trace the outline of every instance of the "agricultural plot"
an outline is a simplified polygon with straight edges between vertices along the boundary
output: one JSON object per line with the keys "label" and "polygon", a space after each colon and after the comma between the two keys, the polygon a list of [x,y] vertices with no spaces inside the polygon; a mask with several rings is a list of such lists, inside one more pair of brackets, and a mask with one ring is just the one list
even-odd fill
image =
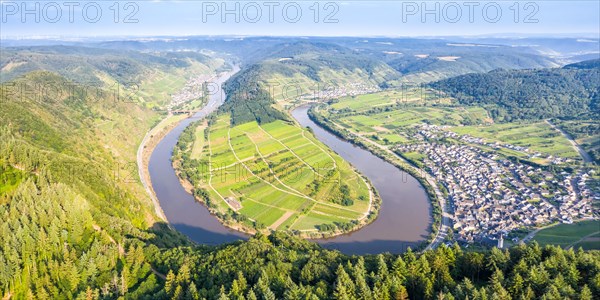
{"label": "agricultural plot", "polygon": [[482,138],[490,142],[501,142],[528,148],[532,151],[567,158],[578,158],[579,154],[573,148],[567,139],[544,122],[523,124],[517,123],[494,124],[487,126],[470,126],[454,127],[450,129],[459,134],[467,134],[476,137]]}
{"label": "agricultural plot", "polygon": [[201,155],[205,145],[205,129],[207,125],[204,122],[203,124],[197,127],[196,129],[194,142],[192,148],[191,155],[190,155],[192,159],[195,159],[200,158]]}
{"label": "agricultural plot", "polygon": [[600,221],[595,220],[593,221],[584,221],[571,224],[560,224],[556,226],[541,230],[535,235],[534,240],[536,241],[542,246],[549,244],[558,245],[564,248],[571,247],[577,248],[581,247],[587,250],[600,250]]}
{"label": "agricultural plot", "polygon": [[340,98],[338,102],[331,105],[332,108],[340,110],[339,109],[349,108],[356,112],[365,112],[372,109],[372,108],[383,107],[400,103],[401,104],[409,104],[426,103],[430,104],[437,103],[451,103],[452,99],[441,96],[437,93],[429,89],[413,87],[401,87],[397,89],[361,95],[344,97]]}
{"label": "agricultural plot", "polygon": [[[230,127],[230,118],[227,114],[219,116],[209,127],[207,139],[204,141],[204,128],[202,124],[196,130],[195,140],[192,149],[193,158],[203,162],[201,181],[193,184],[208,191],[212,202],[222,209],[229,207],[261,227],[284,230],[311,231],[318,231],[319,226],[326,224],[347,223],[365,218],[369,211],[371,194],[367,183],[352,169],[350,165],[321,143],[307,130],[283,121],[277,121],[262,125],[252,122]],[[230,203],[239,203],[240,207],[234,207]]]}
{"label": "agricultural plot", "polygon": [[[385,141],[386,144],[403,143],[409,142],[413,138],[409,135],[405,134],[406,130],[413,128],[417,125],[424,123],[438,125],[456,126],[464,124],[481,124],[489,122],[487,113],[483,108],[473,107],[465,108],[461,107],[399,107],[374,113],[361,113],[338,117],[334,115],[332,116],[338,124],[352,131],[367,135],[376,137],[379,141]],[[376,107],[376,103],[371,103],[371,107]]]}

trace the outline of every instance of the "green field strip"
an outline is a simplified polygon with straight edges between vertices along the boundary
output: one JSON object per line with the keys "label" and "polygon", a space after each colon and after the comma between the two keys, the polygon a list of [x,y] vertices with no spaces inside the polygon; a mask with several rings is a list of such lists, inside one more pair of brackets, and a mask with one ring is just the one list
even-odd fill
{"label": "green field strip", "polygon": [[336,208],[320,204],[316,204],[313,209],[313,211],[318,212],[320,212],[327,215],[338,215],[345,218],[350,219],[359,219],[363,215],[359,212],[341,211]]}
{"label": "green field strip", "polygon": [[335,222],[345,223],[348,220],[336,217],[317,214],[311,212],[307,214],[299,217],[299,218],[294,224],[291,229],[300,230],[315,230],[317,225],[326,224],[332,224]]}
{"label": "green field strip", "polygon": [[190,156],[192,159],[196,159],[200,158],[204,149],[205,143],[205,138],[204,131],[206,127],[202,125],[201,125],[196,128],[195,135],[195,139],[192,148]]}

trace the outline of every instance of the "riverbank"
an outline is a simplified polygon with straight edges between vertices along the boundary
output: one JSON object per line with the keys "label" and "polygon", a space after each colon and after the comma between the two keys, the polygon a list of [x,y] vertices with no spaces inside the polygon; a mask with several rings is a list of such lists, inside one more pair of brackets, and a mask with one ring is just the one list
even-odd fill
{"label": "riverbank", "polygon": [[414,166],[397,154],[381,145],[377,144],[358,134],[351,132],[332,121],[327,119],[318,113],[318,106],[313,106],[309,111],[308,115],[312,121],[336,136],[372,153],[382,159],[414,177],[423,187],[427,193],[429,201],[432,207],[431,212],[433,220],[431,225],[429,238],[424,242],[421,248],[428,249],[433,249],[443,242],[450,227],[451,221],[451,217],[446,210],[445,198],[433,179],[424,171]]}
{"label": "riverbank", "polygon": [[[191,174],[196,177],[195,172],[183,168],[184,165],[188,165],[187,161],[182,161],[184,156],[180,155],[174,155],[171,159],[173,168],[186,191],[194,196],[195,200],[202,203],[210,212],[223,226],[249,234],[253,234],[259,232],[268,234],[277,229],[278,226],[263,227],[257,221],[250,218],[237,212],[240,209],[222,201],[228,201],[222,197],[215,199],[215,194],[211,195],[209,191],[214,190],[211,185],[205,182],[198,184],[197,179],[185,178]],[[377,217],[381,204],[381,198],[369,180],[359,172],[354,167],[350,166],[351,170],[358,176],[368,190],[368,196],[369,200],[367,210],[358,218],[349,220],[344,224],[337,224],[334,226],[326,226],[324,230],[320,228],[316,228],[307,230],[297,230],[283,229],[293,235],[308,239],[328,239],[354,232],[373,222]],[[180,139],[179,149],[178,153],[187,152],[192,151],[193,146],[197,141],[198,136],[191,133],[196,131],[196,124],[192,124],[184,132],[186,139]],[[313,200],[316,203],[320,203],[326,205],[331,205],[324,202]],[[309,211],[300,213],[301,216],[307,215]],[[189,163],[194,164],[191,160]]]}
{"label": "riverbank", "polygon": [[136,157],[138,169],[138,174],[141,182],[148,195],[152,200],[155,210],[156,215],[167,224],[169,224],[160,204],[153,189],[152,182],[148,170],[150,156],[154,150],[154,149],[166,134],[174,128],[184,119],[183,115],[168,115],[163,119],[154,127],[148,131],[140,144],[138,148]]}

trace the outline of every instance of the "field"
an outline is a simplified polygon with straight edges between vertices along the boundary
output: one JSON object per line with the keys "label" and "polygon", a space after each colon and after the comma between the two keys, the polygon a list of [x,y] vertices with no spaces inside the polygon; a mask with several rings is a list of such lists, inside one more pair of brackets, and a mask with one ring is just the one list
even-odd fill
{"label": "field", "polygon": [[472,136],[479,137],[491,142],[495,141],[509,143],[513,145],[526,147],[536,152],[568,158],[578,158],[579,155],[573,148],[566,138],[552,128],[551,126],[544,122],[536,123],[523,123],[525,124],[516,123],[496,124],[485,126],[464,126],[451,128],[451,130],[459,134],[468,134]]}
{"label": "field", "polygon": [[373,108],[383,107],[400,103],[409,103],[413,104],[420,103],[451,103],[452,99],[441,97],[431,90],[412,87],[406,87],[397,89],[374,93],[355,96],[343,97],[336,103],[331,105],[332,108],[337,109],[349,108],[357,112],[365,112]]}
{"label": "field", "polygon": [[211,201],[217,205],[220,211],[231,209],[263,227],[282,230],[316,231],[324,224],[330,225],[348,223],[354,220],[361,220],[367,216],[370,208],[370,191],[368,185],[345,161],[316,140],[310,132],[295,125],[281,121],[259,125],[255,121],[230,128],[229,114],[222,114],[209,127],[208,139],[204,142],[202,125],[196,129],[196,139],[193,144],[192,157],[201,159],[201,182],[194,184],[203,188],[209,192]]}
{"label": "field", "polygon": [[201,157],[202,153],[202,151],[206,142],[205,137],[205,130],[207,126],[206,122],[203,122],[202,124],[195,129],[195,137],[194,142],[192,146],[192,150],[190,155],[192,159],[197,159]]}
{"label": "field", "polygon": [[547,244],[558,245],[564,248],[572,247],[576,248],[581,247],[587,250],[595,249],[600,251],[600,221],[597,220],[593,221],[584,221],[571,224],[560,224],[556,226],[541,230],[535,235],[534,240],[538,242],[542,246]]}
{"label": "field", "polygon": [[407,91],[392,90],[388,91],[351,97],[345,97],[330,106],[333,112],[329,116],[342,126],[352,131],[369,137],[377,142],[385,144],[409,143],[414,137],[412,130],[417,124],[424,123],[453,126],[464,124],[483,124],[491,122],[485,109],[476,107],[434,106],[421,106],[426,103],[452,102],[448,99],[439,99],[430,91],[421,91],[411,90]]}
{"label": "field", "polygon": [[[190,75],[207,74],[214,74],[213,70],[224,63],[221,59],[214,59],[208,66],[194,61],[190,61],[190,65],[184,69],[174,69],[167,72],[159,70],[154,70],[154,73],[149,75],[143,80],[134,93],[134,95],[140,97],[147,107],[161,106],[171,102],[171,94],[172,94],[182,89],[185,85]],[[200,106],[202,102],[195,102],[196,106]],[[194,109],[192,108],[188,107],[185,109]]]}
{"label": "field", "polygon": [[340,124],[353,128],[362,133],[372,133],[372,134],[401,129],[425,122],[440,125],[457,125],[470,118],[473,122],[482,122],[486,117],[485,111],[481,108],[427,107],[411,107],[370,114],[362,114],[341,118]]}
{"label": "field", "polygon": [[581,120],[576,121],[552,121],[569,135],[589,154],[596,160],[596,165],[600,164],[600,122],[595,120]]}
{"label": "field", "polygon": [[[573,148],[567,139],[545,122],[529,123],[511,123],[495,124],[490,118],[486,110],[480,107],[447,105],[436,105],[440,102],[433,92],[409,91],[400,91],[396,90],[350,97],[345,97],[330,106],[329,117],[342,126],[352,131],[369,137],[375,141],[386,145],[412,142],[416,132],[413,128],[418,124],[423,123],[448,126],[448,130],[455,132],[462,135],[466,134],[476,137],[482,138],[487,142],[500,142],[529,148],[533,152],[566,158],[579,158],[579,154]],[[493,150],[505,155],[526,158],[530,154],[505,148]],[[547,160],[532,158],[533,161],[544,164]],[[436,104],[435,106],[421,106],[425,103]],[[448,99],[444,99],[448,104],[453,102]]]}

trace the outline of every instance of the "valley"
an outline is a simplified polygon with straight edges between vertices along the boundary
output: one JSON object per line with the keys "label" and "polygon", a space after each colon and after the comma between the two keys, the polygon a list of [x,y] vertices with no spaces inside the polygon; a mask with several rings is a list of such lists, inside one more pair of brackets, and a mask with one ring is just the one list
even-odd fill
{"label": "valley", "polygon": [[428,299],[592,298],[600,292],[599,244],[600,178],[598,163],[598,60],[578,62],[578,55],[591,47],[575,39],[561,40],[576,49],[551,57],[538,49],[555,49],[554,39],[530,40],[536,47],[514,39],[482,40],[464,38],[308,37],[189,37],[178,39],[84,39],[67,43],[45,40],[38,46],[17,46],[27,41],[10,41],[0,54],[0,220],[0,293],[7,299]]}

